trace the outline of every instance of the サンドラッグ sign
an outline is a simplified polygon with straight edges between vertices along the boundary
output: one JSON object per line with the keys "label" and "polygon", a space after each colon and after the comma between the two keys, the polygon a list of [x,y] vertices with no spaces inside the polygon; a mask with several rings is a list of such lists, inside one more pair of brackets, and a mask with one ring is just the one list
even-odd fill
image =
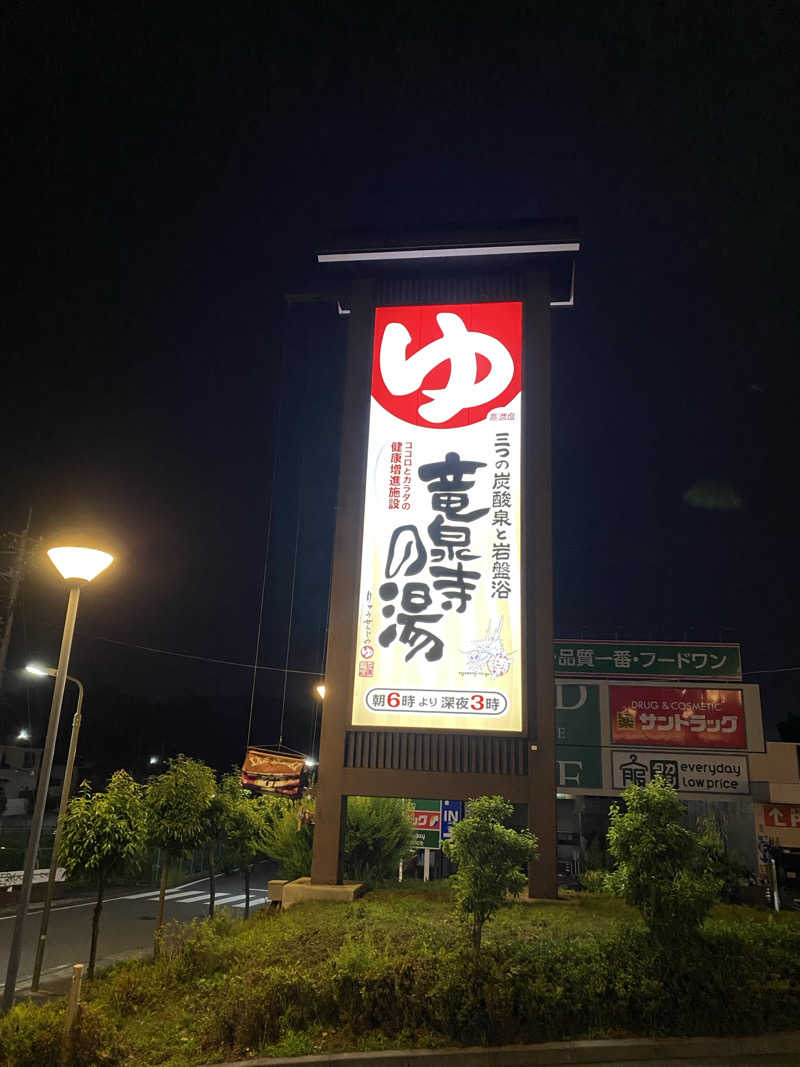
{"label": "\u30b5\u30f3\u30c9\u30e9\u30c3\u30b0 sign", "polygon": [[647,686],[613,686],[609,688],[612,740],[613,744],[725,749],[747,748],[747,736],[742,691],[738,689],[670,688]]}
{"label": "\u30b5\u30f3\u30c9\u30e9\u30c3\u30b0 sign", "polygon": [[719,755],[706,752],[690,753],[677,751],[655,753],[619,749],[612,752],[612,765],[613,785],[615,789],[624,789],[631,785],[644,786],[659,774],[678,792],[732,795],[745,795],[749,793],[749,777],[747,759],[744,755]]}
{"label": "\u30b5\u30f3\u30c9\u30e9\u30c3\u30b0 sign", "polygon": [[734,644],[673,644],[653,642],[571,641],[555,640],[554,645],[554,669],[556,675],[580,675],[594,677],[668,678],[672,677],[704,679],[741,680],[741,659],[739,646]]}
{"label": "\u30b5\u30f3\u30c9\u30e9\u30c3\u30b0 sign", "polygon": [[385,307],[376,308],[352,722],[358,725],[520,733],[523,729],[520,543],[522,303]]}

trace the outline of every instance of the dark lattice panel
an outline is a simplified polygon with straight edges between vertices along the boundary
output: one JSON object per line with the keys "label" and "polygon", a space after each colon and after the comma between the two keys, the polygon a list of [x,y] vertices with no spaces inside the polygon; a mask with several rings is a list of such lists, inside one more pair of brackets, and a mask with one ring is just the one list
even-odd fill
{"label": "dark lattice panel", "polygon": [[522,282],[518,276],[502,274],[484,276],[442,277],[431,276],[400,278],[382,278],[377,283],[377,304],[382,305],[395,305],[425,303],[468,303],[488,301],[522,300]]}
{"label": "dark lattice panel", "polygon": [[345,736],[344,766],[350,768],[512,775],[526,775],[528,770],[528,741],[523,738],[503,738],[479,735],[431,734],[390,731],[384,732],[348,731]]}

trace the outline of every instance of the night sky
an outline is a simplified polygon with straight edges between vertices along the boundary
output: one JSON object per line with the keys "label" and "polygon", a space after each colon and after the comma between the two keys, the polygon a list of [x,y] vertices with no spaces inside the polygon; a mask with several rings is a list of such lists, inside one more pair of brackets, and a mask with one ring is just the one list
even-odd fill
{"label": "night sky", "polygon": [[[314,254],[332,230],[479,223],[576,216],[581,224],[575,309],[553,312],[554,551],[556,635],[740,641],[746,673],[764,685],[768,737],[797,705],[799,652],[796,484],[797,448],[798,20],[794,4],[729,3],[490,5],[479,14],[461,5],[229,5],[214,12],[182,5],[146,6],[111,16],[19,6],[5,26],[4,158],[6,163],[0,531],[20,531],[32,506],[34,535],[102,535],[119,561],[83,595],[71,668],[87,685],[85,757],[141,770],[147,754],[186,751],[225,766],[244,754],[251,696],[253,662],[267,527],[271,521],[260,665],[254,703],[253,742],[275,743],[283,704],[286,742],[308,752],[313,724],[312,687],[322,674],[336,486],[346,321],[331,304],[286,300],[332,283],[315,268]],[[49,707],[50,684],[26,683],[18,670],[29,658],[56,658],[66,593],[46,560],[26,577],[0,705],[4,733],[28,721],[40,732]]]}

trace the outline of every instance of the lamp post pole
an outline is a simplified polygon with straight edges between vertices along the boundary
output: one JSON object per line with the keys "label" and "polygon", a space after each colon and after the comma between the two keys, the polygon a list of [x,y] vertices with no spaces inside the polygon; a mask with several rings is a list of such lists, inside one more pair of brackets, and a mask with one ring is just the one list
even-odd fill
{"label": "lamp post pole", "polygon": [[77,744],[81,723],[84,688],[82,684],[77,678],[68,675],[66,679],[78,686],[78,699],[76,711],[74,715],[66,766],[62,789],[57,823],[50,863],[46,893],[42,916],[31,985],[31,991],[36,992],[39,988],[39,984],[45,949],[51,907],[55,884],[57,864],[66,810],[68,803],[76,755]]}
{"label": "lamp post pole", "polygon": [[70,587],[68,604],[55,682],[48,727],[41,765],[31,828],[26,853],[23,876],[8,962],[2,1006],[3,1013],[9,1011],[13,1005],[22,947],[25,921],[30,900],[35,862],[39,844],[58,728],[77,613],[81,584],[74,582]]}

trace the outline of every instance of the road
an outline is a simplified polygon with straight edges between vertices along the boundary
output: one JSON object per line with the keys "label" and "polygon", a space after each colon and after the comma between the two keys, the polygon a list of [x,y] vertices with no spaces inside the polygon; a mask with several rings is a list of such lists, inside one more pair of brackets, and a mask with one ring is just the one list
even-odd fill
{"label": "road", "polygon": [[[101,918],[97,958],[99,963],[152,948],[158,904],[158,890],[111,890],[104,902]],[[82,895],[78,900],[63,899],[54,903],[50,917],[46,952],[42,976],[42,987],[47,988],[63,977],[65,967],[88,962],[94,901]],[[193,880],[167,891],[165,921],[190,919],[208,914],[209,877]],[[19,991],[30,984],[41,919],[41,903],[31,905],[26,918],[24,943],[17,985]],[[244,914],[244,893],[242,877],[237,873],[216,878],[216,905],[231,907],[235,913]],[[270,864],[257,866],[251,879],[251,909],[263,905],[267,897],[266,887],[268,879],[276,876]],[[4,980],[15,915],[10,911],[0,916],[0,982]]]}

